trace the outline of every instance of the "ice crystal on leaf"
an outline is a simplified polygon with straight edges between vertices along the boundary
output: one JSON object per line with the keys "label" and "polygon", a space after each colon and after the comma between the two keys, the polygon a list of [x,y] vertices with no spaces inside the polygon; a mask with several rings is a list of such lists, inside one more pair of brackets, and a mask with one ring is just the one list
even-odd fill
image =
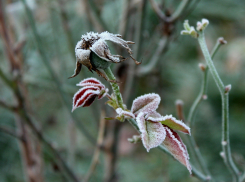
{"label": "ice crystal on leaf", "polygon": [[159,95],[154,93],[150,93],[152,94],[147,94],[136,98],[133,102],[131,110],[132,114],[133,113],[137,116],[140,112],[149,113],[156,110],[157,109],[161,99]]}
{"label": "ice crystal on leaf", "polygon": [[161,116],[156,110],[160,102],[160,96],[157,94],[151,93],[153,94],[147,94],[139,97],[134,100],[132,106],[131,111],[136,117],[136,121],[140,131],[141,135],[142,142],[147,151],[158,146],[163,143],[172,155],[179,161],[186,166],[191,174],[191,166],[190,166],[188,153],[186,148],[178,134],[172,130],[177,130],[182,132],[186,134],[190,134],[190,128],[181,121],[178,120],[171,115]]}
{"label": "ice crystal on leaf", "polygon": [[135,120],[135,118],[134,114],[129,111],[126,111],[121,108],[117,108],[116,111],[118,115],[118,117],[122,117],[123,115],[126,119],[129,118],[134,118]]}
{"label": "ice crystal on leaf", "polygon": [[151,121],[147,121],[146,122],[145,117],[143,112],[140,112],[137,117],[136,120],[141,133],[141,136],[142,142],[148,153],[150,149],[158,146],[164,141],[166,134],[165,130],[162,124],[158,122]]}
{"label": "ice crystal on leaf", "polygon": [[73,104],[72,113],[76,108],[81,107],[86,107],[91,105],[97,97],[100,99],[106,96],[108,89],[98,80],[94,78],[88,78],[84,80],[77,84],[77,86],[81,86],[84,88],[79,89],[74,95],[73,100]]}
{"label": "ice crystal on leaf", "polygon": [[[118,63],[123,61],[127,59],[122,56],[118,55],[112,55],[106,42],[106,41],[110,41],[117,44],[126,49],[130,56],[135,62],[137,64],[141,64],[135,60],[132,55],[132,51],[129,46],[129,44],[134,44],[134,42],[128,41],[123,40],[119,34],[113,34],[106,31],[99,34],[99,33],[90,32],[84,35],[82,35],[81,39],[77,44],[75,48],[76,60],[76,68],[73,75],[69,78],[72,78],[78,75],[81,70],[83,64],[85,66],[92,72],[94,71],[107,80],[107,77],[98,69],[103,69],[107,68],[110,64],[108,63]],[[94,54],[99,57],[102,61],[102,62],[95,58]]]}

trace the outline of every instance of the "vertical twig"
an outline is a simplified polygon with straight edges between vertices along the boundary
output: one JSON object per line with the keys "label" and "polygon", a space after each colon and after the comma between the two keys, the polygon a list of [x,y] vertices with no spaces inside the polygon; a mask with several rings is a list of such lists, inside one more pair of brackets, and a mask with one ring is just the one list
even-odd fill
{"label": "vertical twig", "polygon": [[83,181],[84,182],[88,182],[92,175],[95,170],[99,160],[99,156],[100,154],[101,148],[103,144],[104,139],[105,125],[106,120],[105,119],[105,112],[103,109],[101,112],[100,124],[98,133],[97,142],[96,148],[93,155],[91,164],[90,165],[89,169]]}
{"label": "vertical twig", "polygon": [[[146,0],[141,0],[141,1],[138,8],[138,23],[136,28],[135,39],[136,45],[134,51],[135,49],[135,58],[138,60],[140,52],[141,45],[142,39],[142,34],[144,22],[144,18],[146,6]],[[123,92],[125,103],[127,103],[130,95],[131,90],[133,85],[135,74],[135,65],[133,61],[129,62],[129,66],[127,76],[124,92]]]}
{"label": "vertical twig", "polygon": [[199,34],[198,41],[209,69],[214,80],[220,92],[222,103],[222,142],[221,140],[223,151],[224,157],[224,161],[227,167],[230,171],[233,177],[236,181],[239,181],[239,177],[241,174],[240,172],[233,161],[231,154],[230,146],[229,133],[229,98],[229,90],[226,90],[227,87],[225,87],[214,65],[211,57],[208,50],[205,40],[204,31],[200,31]]}

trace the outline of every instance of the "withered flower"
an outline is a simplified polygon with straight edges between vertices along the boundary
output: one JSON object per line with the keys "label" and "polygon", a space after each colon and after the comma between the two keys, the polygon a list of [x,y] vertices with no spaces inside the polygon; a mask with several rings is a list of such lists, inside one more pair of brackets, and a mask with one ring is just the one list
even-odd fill
{"label": "withered flower", "polygon": [[106,31],[99,34],[99,33],[90,32],[85,35],[82,35],[81,39],[77,44],[75,48],[76,60],[76,68],[73,75],[69,78],[72,78],[78,75],[81,70],[82,66],[83,65],[87,67],[91,72],[95,71],[99,76],[101,76],[107,80],[108,80],[106,76],[98,69],[104,69],[110,66],[111,63],[119,63],[127,59],[120,55],[112,55],[110,52],[109,47],[106,42],[106,41],[110,41],[119,45],[126,49],[132,59],[134,60],[136,64],[141,64],[133,58],[132,54],[132,50],[130,49],[129,44],[134,44],[134,42],[128,41],[123,40],[119,34],[113,34]]}

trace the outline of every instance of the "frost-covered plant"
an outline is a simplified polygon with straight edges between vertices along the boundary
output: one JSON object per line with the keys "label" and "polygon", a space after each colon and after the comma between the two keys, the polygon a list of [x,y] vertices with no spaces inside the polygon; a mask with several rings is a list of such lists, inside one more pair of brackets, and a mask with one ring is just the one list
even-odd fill
{"label": "frost-covered plant", "polygon": [[[80,82],[77,86],[83,86],[74,96],[73,101],[73,111],[79,107],[85,107],[91,105],[95,98],[101,99],[106,96],[110,99],[107,102],[108,105],[114,108],[117,114],[116,118],[121,121],[125,121],[126,119],[133,120],[137,128],[140,133],[140,137],[145,148],[149,152],[151,148],[155,148],[162,144],[164,145],[173,156],[173,157],[186,166],[191,174],[191,166],[189,162],[189,156],[186,148],[179,135],[173,130],[176,130],[190,135],[190,128],[181,121],[178,120],[171,115],[161,116],[156,110],[160,103],[160,95],[153,93],[144,95],[136,98],[133,102],[131,110],[127,110],[125,105],[123,103],[122,97],[114,77],[109,67],[111,62],[118,63],[126,59],[121,56],[111,55],[105,40],[109,40],[118,44],[127,49],[128,52],[131,58],[138,64],[138,63],[132,56],[131,49],[127,46],[133,42],[126,41],[120,38],[122,36],[104,32],[100,34],[91,32],[82,36],[82,40],[78,42],[76,48],[77,66],[75,73],[72,77],[76,76],[79,72],[82,64],[88,67],[89,70],[93,70],[110,82],[114,93],[110,95],[108,93],[108,89],[98,80],[94,78],[88,78]],[[139,137],[133,137],[130,141],[134,143],[139,140]],[[105,75],[104,75],[97,69],[101,69],[104,71]],[[122,58],[122,60],[118,59]]]}
{"label": "frost-covered plant", "polygon": [[[106,41],[110,41],[117,44],[126,49],[130,56],[135,62],[137,64],[141,64],[135,60],[132,55],[132,51],[129,46],[129,44],[134,44],[134,42],[130,41],[126,41],[121,38],[121,35],[117,34],[113,34],[106,31],[99,34],[99,33],[90,32],[85,35],[82,35],[81,39],[77,44],[75,48],[76,62],[76,68],[73,75],[69,78],[72,78],[78,75],[81,70],[82,66],[83,65],[87,67],[91,72],[95,71],[98,75],[103,77],[103,78],[107,79],[107,77],[98,69],[104,69],[110,66],[110,63],[119,63],[127,59],[120,55],[112,55],[106,42]],[[96,59],[96,56],[98,56],[100,59]],[[100,61],[101,58],[104,61]]]}

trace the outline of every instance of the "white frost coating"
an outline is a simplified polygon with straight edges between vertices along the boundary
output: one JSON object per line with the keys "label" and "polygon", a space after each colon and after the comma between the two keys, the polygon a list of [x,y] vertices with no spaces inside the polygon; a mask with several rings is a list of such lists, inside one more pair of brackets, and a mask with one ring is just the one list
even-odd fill
{"label": "white frost coating", "polygon": [[96,86],[100,88],[101,89],[105,88],[105,85],[103,84],[98,80],[95,78],[92,77],[85,79],[80,82],[77,84],[75,85],[78,86]]}
{"label": "white frost coating", "polygon": [[184,165],[186,166],[190,173],[191,174],[192,174],[192,170],[191,166],[189,162],[189,156],[185,146],[182,141],[180,141],[177,139],[169,128],[165,127],[166,131],[166,138],[164,142],[164,144],[174,157],[176,159]]}
{"label": "white frost coating", "polygon": [[132,114],[133,113],[137,116],[138,113],[141,112],[145,112],[146,114],[150,112],[155,111],[157,109],[161,99],[159,95],[154,93],[150,93],[152,94],[146,94],[136,98],[133,102],[131,110]]}
{"label": "white frost coating", "polygon": [[83,61],[89,60],[91,51],[90,50],[78,49],[74,52],[76,53],[76,58],[78,58],[78,61],[84,62]]}
{"label": "white frost coating", "polygon": [[129,48],[128,43],[127,45],[128,41],[126,41],[120,38],[119,36],[122,36],[118,34],[113,34],[106,31],[104,33],[103,31],[100,35],[100,38],[104,40],[108,40],[118,44],[125,48]]}
{"label": "white frost coating", "polygon": [[79,49],[80,49],[83,43],[83,40],[81,40],[77,42],[75,49],[75,54],[78,48]]}
{"label": "white frost coating", "polygon": [[[171,115],[165,115],[167,116],[162,117],[164,116],[158,117],[151,117],[151,116],[146,119],[156,122],[162,122],[160,123],[164,124],[164,121],[168,120],[172,121],[172,125],[174,125],[173,127],[166,125],[169,127],[173,129],[175,129],[181,132],[190,134],[190,129],[186,124],[179,120],[178,120]],[[174,127],[178,127],[178,129],[176,128]]]}
{"label": "white frost coating", "polygon": [[84,41],[88,41],[92,39],[99,39],[99,34],[97,33],[91,32],[86,33],[88,34],[82,35],[81,39],[86,40]]}
{"label": "white frost coating", "polygon": [[140,112],[137,117],[136,119],[141,135],[142,142],[148,153],[151,148],[154,148],[160,145],[164,140],[166,136],[166,132],[165,129],[161,123],[157,122],[152,122],[146,121],[144,115],[146,115],[142,112]]}
{"label": "white frost coating", "polygon": [[[97,95],[101,92],[98,90],[89,90],[85,91],[85,93],[81,96],[82,97],[78,99],[76,103],[75,102],[75,95],[77,95],[81,90],[81,89],[74,95],[73,100],[73,105],[72,112],[77,108],[81,107],[85,104],[87,100],[91,98],[92,96]],[[80,101],[84,99],[85,98],[86,98],[81,105],[78,105]],[[86,87],[82,88],[83,89]]]}
{"label": "white frost coating", "polygon": [[134,114],[128,111],[126,111],[121,108],[117,108],[116,111],[119,117],[124,116],[126,117],[124,118],[131,118],[135,119],[135,116],[133,115]]}
{"label": "white frost coating", "polygon": [[102,59],[109,62],[116,62],[116,63],[120,62],[119,58],[117,57],[113,57],[115,56],[111,55],[109,48],[105,41],[106,40],[100,39],[94,43],[90,49],[98,56]]}

